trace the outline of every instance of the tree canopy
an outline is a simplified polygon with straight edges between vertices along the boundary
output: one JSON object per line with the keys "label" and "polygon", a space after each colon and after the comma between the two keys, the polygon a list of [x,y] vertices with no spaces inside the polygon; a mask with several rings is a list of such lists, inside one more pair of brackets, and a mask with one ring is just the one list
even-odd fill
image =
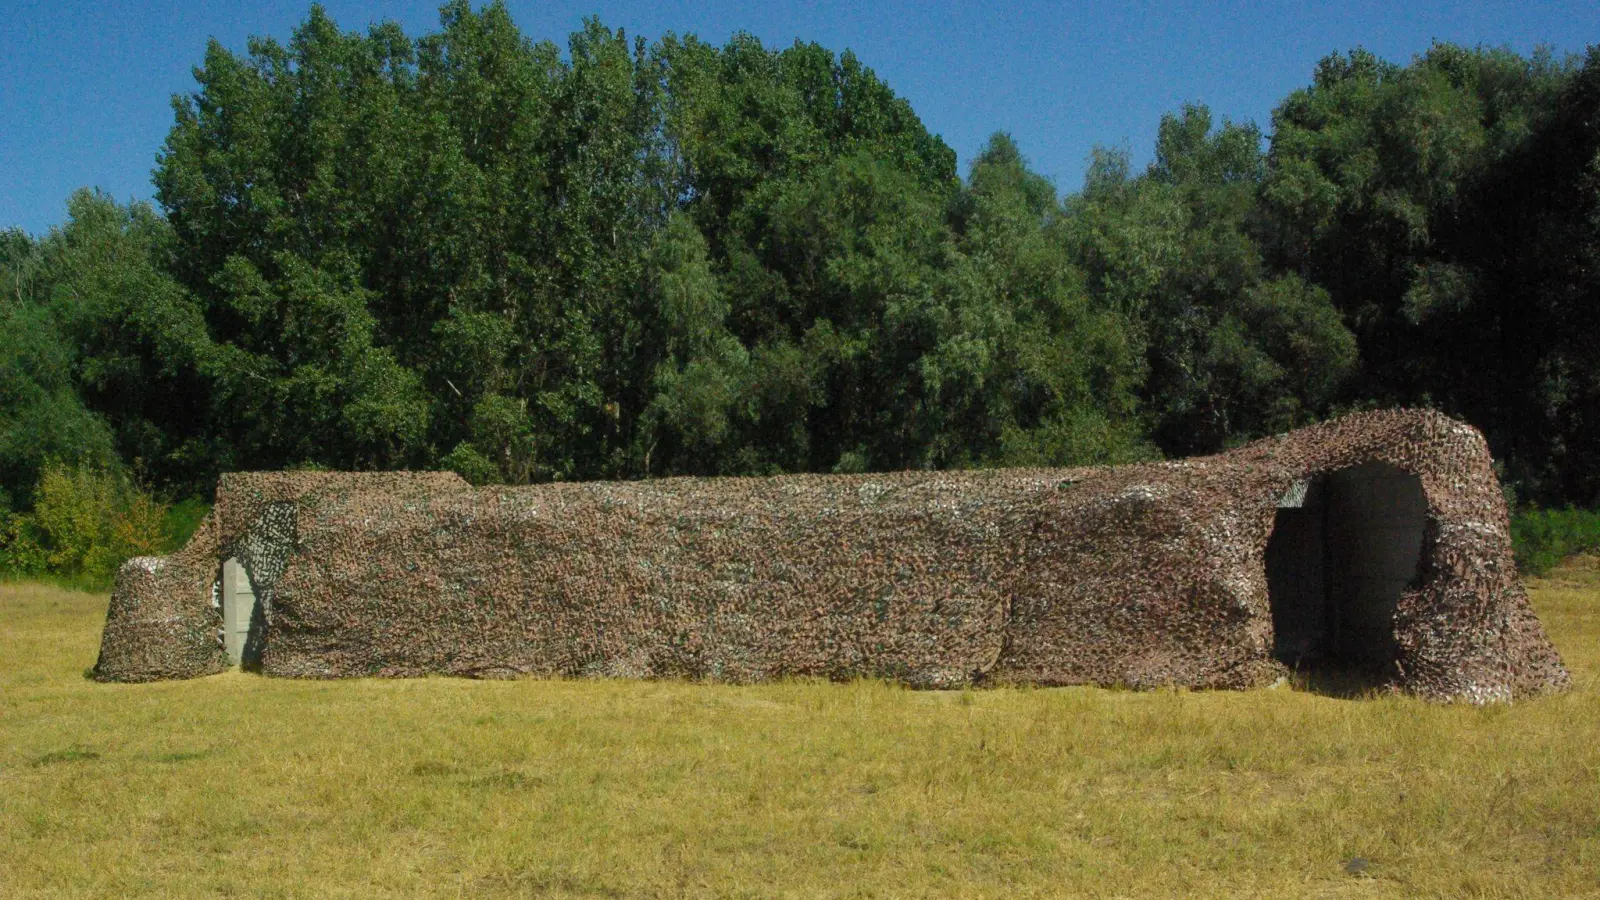
{"label": "tree canopy", "polygon": [[438,32],[413,38],[389,23],[349,33],[316,6],[287,43],[255,38],[241,54],[212,42],[182,97],[154,173],[156,208],[80,191],[49,236],[4,233],[0,254],[0,489],[22,507],[47,462],[124,468],[177,495],[203,494],[221,471],[308,466],[359,469],[450,467],[476,482],[1112,462],[1213,451],[1354,407],[1398,403],[1435,406],[1483,427],[1519,490],[1532,499],[1600,505],[1600,350],[1587,338],[1600,324],[1600,49],[1579,61],[1441,44],[1404,66],[1358,51],[1330,57],[1275,110],[1270,134],[1191,105],[1163,117],[1152,165],[1135,173],[1125,152],[1098,151],[1081,188],[1063,194],[1002,132],[960,172],[952,150],[859,58],[803,42],[777,50],[741,34],[719,47],[672,33],[650,43],[592,20],[560,46],[523,35],[501,2],[477,9],[459,0],[442,8]]}

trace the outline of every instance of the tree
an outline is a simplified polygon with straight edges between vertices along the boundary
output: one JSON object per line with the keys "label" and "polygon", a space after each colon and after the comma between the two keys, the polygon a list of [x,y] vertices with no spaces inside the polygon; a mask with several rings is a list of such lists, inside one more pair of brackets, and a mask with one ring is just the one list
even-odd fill
{"label": "tree", "polygon": [[23,509],[33,505],[33,491],[46,465],[54,461],[107,468],[117,465],[111,433],[105,422],[82,405],[72,377],[77,355],[50,307],[52,280],[39,246],[20,229],[0,233],[0,514],[14,504]]}
{"label": "tree", "polygon": [[1323,290],[1291,273],[1276,275],[1269,270],[1257,240],[1257,199],[1264,171],[1259,132],[1252,126],[1225,122],[1215,129],[1207,108],[1191,106],[1162,120],[1154,164],[1138,178],[1127,178],[1125,163],[1102,157],[1083,193],[1069,204],[1069,230],[1093,293],[1137,321],[1150,372],[1142,393],[1154,418],[1154,437],[1164,452],[1182,455],[1215,451],[1236,442],[1302,425],[1325,413],[1356,360],[1356,344]]}
{"label": "tree", "polygon": [[[656,78],[642,46],[591,21],[571,40],[567,62],[553,45],[528,43],[499,2],[478,12],[462,0],[443,7],[440,32],[413,42],[390,23],[361,34],[342,33],[318,6],[286,46],[255,39],[242,59],[213,43],[194,94],[181,99],[155,179],[177,241],[178,277],[201,301],[208,328],[226,349],[227,372],[274,385],[257,393],[248,428],[228,435],[246,458],[268,466],[308,457],[324,464],[366,467],[422,464],[447,447],[496,461],[499,477],[515,480],[614,473],[626,442],[616,410],[638,414],[626,337],[643,254],[662,217]],[[349,415],[302,418],[329,401]],[[233,403],[249,403],[244,384],[234,377]],[[300,434],[285,433],[291,420],[306,424]],[[290,315],[308,327],[284,328]]]}
{"label": "tree", "polygon": [[[1582,196],[1582,165],[1566,160],[1536,172],[1529,164],[1546,147],[1573,139],[1551,137],[1557,108],[1577,100],[1573,65],[1541,52],[1528,59],[1506,51],[1437,44],[1406,67],[1386,63],[1361,50],[1321,62],[1312,85],[1292,94],[1277,109],[1262,211],[1274,262],[1325,289],[1358,339],[1363,365],[1344,396],[1351,402],[1434,405],[1479,425],[1523,492],[1551,500],[1567,491],[1552,464],[1568,436],[1555,426],[1570,390],[1574,358],[1549,352],[1564,328],[1576,325],[1551,302],[1583,280],[1577,272],[1535,274],[1551,233],[1540,231],[1558,206]],[[1560,227],[1558,256],[1582,247],[1579,233]]]}
{"label": "tree", "polygon": [[1051,182],[1030,170],[1010,135],[996,134],[973,161],[967,185],[953,212],[960,256],[953,280],[962,327],[942,339],[930,366],[941,389],[935,405],[955,424],[941,448],[941,462],[967,464],[1075,465],[1120,462],[1152,455],[1138,392],[1146,373],[1136,336],[1139,324],[1103,298],[1093,297],[1072,254],[1071,230]]}
{"label": "tree", "polygon": [[1455,337],[1440,358],[1445,377],[1440,394],[1470,405],[1492,427],[1491,438],[1525,497],[1545,502],[1600,506],[1600,350],[1591,337],[1600,331],[1600,48],[1591,48],[1582,66],[1564,84],[1547,119],[1470,185],[1463,205],[1472,213],[1451,235],[1441,259],[1425,265],[1405,297],[1406,313],[1419,327]]}
{"label": "tree", "polygon": [[1006,134],[995,135],[960,179],[953,151],[860,59],[806,42],[775,50],[742,33],[720,46],[670,34],[652,45],[591,19],[562,46],[525,37],[503,4],[450,0],[434,33],[412,38],[391,22],[347,33],[316,5],[287,42],[254,38],[242,54],[209,44],[192,93],[179,97],[154,179],[161,211],[80,192],[61,227],[39,242],[13,231],[0,240],[0,487],[23,502],[46,460],[116,465],[182,493],[204,493],[220,471],[306,464],[338,468],[451,467],[475,482],[1104,462],[1205,452],[1307,423],[1345,405],[1433,404],[1481,426],[1527,497],[1600,502],[1594,330],[1599,65],[1440,45],[1403,67],[1359,51],[1330,58],[1276,109],[1269,153],[1258,130],[1191,105],[1162,119],[1153,164],[1134,174],[1125,153],[1097,150],[1081,191],[1062,198]]}
{"label": "tree", "polygon": [[650,399],[641,420],[637,465],[641,472],[663,471],[708,474],[740,468],[733,436],[739,424],[748,424],[753,385],[749,352],[727,328],[729,305],[709,264],[707,243],[688,217],[677,213],[659,235],[650,259],[648,293],[653,305],[643,325],[658,336],[660,359],[650,377]]}

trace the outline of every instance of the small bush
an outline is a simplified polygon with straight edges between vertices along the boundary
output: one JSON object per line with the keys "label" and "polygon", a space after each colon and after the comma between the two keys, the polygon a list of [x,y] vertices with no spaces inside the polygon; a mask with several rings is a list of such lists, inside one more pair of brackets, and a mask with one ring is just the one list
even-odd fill
{"label": "small bush", "polygon": [[50,570],[67,575],[87,574],[102,568],[110,552],[112,516],[117,500],[116,485],[111,475],[92,468],[48,466],[42,473],[37,488],[32,516],[34,527],[33,536],[45,553],[46,562]]}
{"label": "small bush", "polygon": [[36,526],[30,515],[8,512],[0,516],[0,575],[15,577],[36,577],[48,574],[47,555]]}
{"label": "small bush", "polygon": [[499,481],[500,472],[494,462],[466,442],[462,442],[442,460],[443,468],[461,475],[463,479],[475,486],[481,486]]}
{"label": "small bush", "polygon": [[8,514],[0,525],[0,571],[16,576],[51,575],[79,586],[101,588],[109,585],[118,567],[129,557],[162,553],[172,546],[171,531],[186,524],[172,521],[171,506],[115,474],[92,466],[47,465],[39,480],[31,513]]}
{"label": "small bush", "polygon": [[211,511],[211,505],[197,498],[191,498],[172,504],[168,509],[163,526],[166,539],[165,551],[180,548],[188,542],[204,518]]}
{"label": "small bush", "polygon": [[1568,557],[1585,552],[1600,551],[1600,511],[1569,509],[1526,509],[1513,516],[1511,526],[1513,544],[1518,567],[1524,575],[1542,575]]}

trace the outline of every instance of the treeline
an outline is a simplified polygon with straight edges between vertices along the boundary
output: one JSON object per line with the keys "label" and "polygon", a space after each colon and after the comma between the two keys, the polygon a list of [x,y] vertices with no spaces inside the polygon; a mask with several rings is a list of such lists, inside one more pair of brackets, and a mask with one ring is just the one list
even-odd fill
{"label": "treeline", "polygon": [[286,45],[258,38],[243,55],[209,45],[192,94],[180,98],[154,174],[157,208],[78,192],[63,224],[39,240],[14,229],[0,237],[0,486],[11,509],[33,510],[50,466],[106,472],[176,497],[204,496],[220,471],[311,466],[346,469],[452,468],[475,482],[1111,462],[1208,452],[1353,408],[1401,404],[1434,406],[1483,428],[1521,499],[1600,506],[1600,48],[1572,60],[1439,44],[1403,67],[1359,51],[1330,57],[1275,110],[1270,134],[1191,105],[1162,119],[1153,164],[1136,173],[1123,151],[1097,151],[1081,189],[1064,195],[1001,133],[960,173],[953,152],[859,59],[805,43],[775,51],[744,35],[720,47],[672,34],[650,44],[591,21],[562,48],[523,36],[502,5],[444,7],[439,32],[413,39],[391,23],[344,33],[317,7]]}

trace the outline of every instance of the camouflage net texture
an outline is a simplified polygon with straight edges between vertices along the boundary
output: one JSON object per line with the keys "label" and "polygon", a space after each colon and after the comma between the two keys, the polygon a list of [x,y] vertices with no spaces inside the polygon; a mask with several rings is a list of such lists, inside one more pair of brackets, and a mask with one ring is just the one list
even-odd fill
{"label": "camouflage net texture", "polygon": [[1264,558],[1280,496],[1309,477],[1372,463],[1385,463],[1419,478],[1427,508],[1417,572],[1393,612],[1393,686],[1432,699],[1492,703],[1563,689],[1570,678],[1530,607],[1512,562],[1508,515],[1485,442],[1477,430],[1435,412],[1392,410],[1354,415],[1205,458],[1115,467],[566,483],[474,489],[449,473],[243,473],[222,478],[214,511],[189,545],[171,557],[132,559],[118,575],[94,677],[125,681],[194,677],[225,669],[216,586],[220,561],[239,557],[259,594],[261,669],[269,675],[315,678],[424,675],[672,677],[744,683],[786,677],[881,677],[928,689],[1007,683],[1246,688],[1270,683],[1286,671],[1273,657],[1273,627]]}

